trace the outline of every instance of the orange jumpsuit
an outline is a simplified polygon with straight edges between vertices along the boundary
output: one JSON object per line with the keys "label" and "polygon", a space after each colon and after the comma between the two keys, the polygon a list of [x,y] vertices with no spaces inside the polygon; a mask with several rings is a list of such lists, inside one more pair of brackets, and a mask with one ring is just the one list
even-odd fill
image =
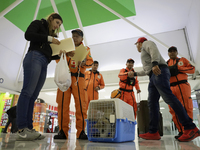
{"label": "orange jumpsuit", "polygon": [[127,67],[125,70],[124,68],[120,70],[120,72],[118,76],[120,78],[119,87],[120,85],[121,95],[120,99],[134,107],[134,114],[136,119],[137,105],[133,89],[134,85],[137,91],[138,90],[140,89],[139,84],[137,79],[137,75],[136,77],[131,79],[130,81],[128,77],[128,72],[131,71],[134,71],[133,67],[130,71]]}
{"label": "orange jumpsuit", "polygon": [[88,97],[87,109],[88,109],[89,103],[92,100],[98,100],[99,97],[98,92],[99,91],[93,90],[97,87],[99,87],[99,90],[104,88],[105,86],[105,85],[102,74],[97,71],[95,73],[90,70],[91,71],[86,71],[85,73],[85,77],[86,89]]}
{"label": "orange jumpsuit", "polygon": [[[59,130],[63,130],[67,138],[68,138],[69,123],[70,120],[69,115],[71,94],[73,94],[75,102],[75,106],[76,112],[75,111],[76,120],[76,124],[77,134],[76,132],[77,138],[78,138],[82,130],[84,131],[85,129],[86,124],[85,120],[87,117],[87,111],[86,107],[87,103],[87,93],[85,89],[86,88],[85,83],[84,75],[86,68],[91,68],[92,64],[93,64],[93,60],[91,56],[91,53],[89,52],[86,58],[86,65],[83,67],[80,66],[80,73],[79,77],[78,82],[76,85],[78,74],[78,67],[75,66],[75,61],[74,61],[69,57],[67,57],[67,60],[71,74],[71,85],[67,91],[66,92],[62,92],[59,88],[57,91],[57,97],[56,101],[58,104],[58,116]],[[86,49],[89,50],[89,48]]]}
{"label": "orange jumpsuit", "polygon": [[[183,58],[178,58],[174,60],[173,59],[169,59],[167,62],[171,73],[170,83],[171,89],[173,93],[179,100],[181,102],[187,113],[190,118],[193,119],[193,103],[191,97],[191,89],[190,85],[187,81],[188,75],[185,73],[188,73],[193,74],[195,71],[195,67],[191,65],[187,59],[182,57]],[[170,112],[172,114],[172,118],[179,132],[183,132],[184,130],[184,128],[179,121],[173,109],[169,106]],[[173,68],[173,69],[171,68],[172,66]]]}

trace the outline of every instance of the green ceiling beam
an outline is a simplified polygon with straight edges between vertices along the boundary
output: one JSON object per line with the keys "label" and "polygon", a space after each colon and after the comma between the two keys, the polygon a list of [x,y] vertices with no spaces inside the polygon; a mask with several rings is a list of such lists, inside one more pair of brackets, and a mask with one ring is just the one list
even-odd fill
{"label": "green ceiling beam", "polygon": [[1,12],[9,6],[17,0],[0,0],[0,12]]}
{"label": "green ceiling beam", "polygon": [[[84,27],[114,20],[119,19],[118,17],[111,13],[107,10],[100,6],[92,0],[75,0],[76,3],[82,23]],[[28,26],[33,19],[35,11],[37,4],[37,0],[25,0],[22,2],[17,6],[5,15],[4,17],[14,24],[23,31],[25,31]],[[56,5],[59,13],[62,17],[64,22],[64,26],[65,30],[70,30],[75,28],[79,28],[76,19],[75,14],[73,10],[72,5],[70,0],[55,0]],[[103,3],[118,13],[125,17],[135,16],[136,14],[135,10],[134,1],[132,0],[99,0]],[[37,19],[46,18],[49,14],[53,12],[53,8],[52,8],[50,0],[42,0],[37,18]],[[15,1],[16,0],[0,0],[0,11],[2,11]]]}

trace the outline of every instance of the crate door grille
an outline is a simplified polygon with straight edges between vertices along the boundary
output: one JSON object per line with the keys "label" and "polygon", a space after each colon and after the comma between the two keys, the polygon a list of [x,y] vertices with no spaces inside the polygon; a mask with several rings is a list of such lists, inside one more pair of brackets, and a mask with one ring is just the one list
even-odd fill
{"label": "crate door grille", "polygon": [[113,116],[114,114],[115,118],[116,121],[115,106],[115,105],[114,101],[106,101],[108,102],[102,101],[104,102],[100,102],[90,103],[89,111],[88,115],[89,131],[89,135],[87,135],[91,138],[114,138],[115,136],[115,130],[116,122],[110,122],[110,116],[114,117]]}

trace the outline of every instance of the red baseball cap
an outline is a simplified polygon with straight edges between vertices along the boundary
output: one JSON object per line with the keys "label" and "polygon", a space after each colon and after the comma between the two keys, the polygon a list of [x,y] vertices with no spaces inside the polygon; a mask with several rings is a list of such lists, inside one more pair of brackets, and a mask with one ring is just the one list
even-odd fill
{"label": "red baseball cap", "polygon": [[134,63],[135,62],[132,58],[128,58],[130,59],[127,59],[127,63],[132,62]]}
{"label": "red baseball cap", "polygon": [[144,37],[140,37],[135,44],[140,43],[144,43],[142,42],[146,41],[148,40]]}

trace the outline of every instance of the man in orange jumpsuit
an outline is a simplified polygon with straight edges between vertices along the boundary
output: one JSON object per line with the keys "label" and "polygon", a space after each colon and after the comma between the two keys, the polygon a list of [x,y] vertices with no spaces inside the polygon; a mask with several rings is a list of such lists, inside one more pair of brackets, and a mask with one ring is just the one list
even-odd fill
{"label": "man in orange jumpsuit", "polygon": [[[193,119],[193,103],[191,97],[191,89],[190,85],[187,81],[188,75],[185,73],[188,73],[193,74],[195,71],[195,67],[191,65],[187,59],[182,57],[183,58],[179,58],[177,57],[178,53],[177,48],[173,46],[168,49],[168,54],[170,58],[167,62],[168,64],[171,75],[170,81],[170,85],[172,92],[178,99],[181,102],[187,113],[190,118]],[[183,134],[184,128],[180,122],[179,122],[178,118],[172,108],[169,105],[170,113],[172,114],[172,118],[179,132],[180,133],[176,136],[174,137],[177,139]]]}
{"label": "man in orange jumpsuit", "polygon": [[104,88],[105,87],[104,80],[102,74],[97,71],[99,63],[97,62],[99,61],[94,61],[93,66],[92,64],[92,69],[88,71],[85,72],[85,77],[86,89],[88,97],[87,109],[88,109],[89,103],[92,100],[98,100],[99,96],[98,92],[99,90]]}
{"label": "man in orange jumpsuit", "polygon": [[[71,74],[71,81],[72,81],[71,85],[67,91],[63,93],[59,88],[57,91],[57,97],[56,101],[58,104],[58,115],[59,131],[58,135],[54,135],[54,139],[67,139],[68,137],[69,123],[70,119],[69,116],[70,104],[71,94],[73,94],[75,102],[76,114],[75,112],[76,120],[76,127],[77,131],[76,136],[79,139],[87,139],[87,135],[85,133],[85,128],[86,124],[85,120],[87,117],[87,113],[86,115],[87,109],[86,107],[87,103],[87,94],[85,90],[86,86],[85,87],[85,82],[84,75],[86,68],[91,68],[92,64],[93,64],[93,60],[90,51],[83,62],[78,62],[77,68],[75,62],[75,61],[70,58],[72,51],[71,53],[67,53],[67,60]],[[76,47],[77,47],[82,44],[83,38],[83,32],[79,29],[77,29],[72,31],[72,37],[74,41]],[[88,46],[86,50],[90,50]]]}
{"label": "man in orange jumpsuit", "polygon": [[134,107],[134,114],[136,119],[137,105],[133,89],[134,85],[137,91],[137,93],[138,93],[142,92],[140,90],[139,84],[137,78],[137,76],[134,78],[135,77],[130,75],[133,74],[134,70],[133,68],[134,64],[134,60],[130,58],[129,60],[128,58],[126,65],[126,69],[124,69],[124,68],[120,70],[120,72],[118,76],[120,79],[119,84],[121,92],[121,96],[120,99]]}

